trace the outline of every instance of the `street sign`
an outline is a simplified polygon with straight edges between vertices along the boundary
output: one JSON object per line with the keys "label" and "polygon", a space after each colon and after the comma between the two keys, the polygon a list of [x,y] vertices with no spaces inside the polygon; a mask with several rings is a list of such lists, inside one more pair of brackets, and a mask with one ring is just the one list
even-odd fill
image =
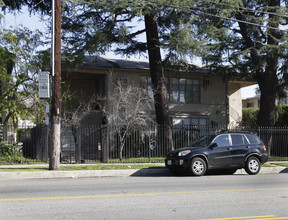
{"label": "street sign", "polygon": [[49,72],[47,71],[43,71],[45,72],[40,72],[39,75],[39,98],[50,98],[50,87],[49,76]]}

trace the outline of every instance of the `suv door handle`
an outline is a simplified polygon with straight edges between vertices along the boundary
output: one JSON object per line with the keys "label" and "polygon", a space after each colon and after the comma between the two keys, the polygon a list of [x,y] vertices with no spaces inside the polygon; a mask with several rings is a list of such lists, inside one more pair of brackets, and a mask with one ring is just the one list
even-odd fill
{"label": "suv door handle", "polygon": [[229,147],[226,149],[231,150],[232,150],[232,147]]}

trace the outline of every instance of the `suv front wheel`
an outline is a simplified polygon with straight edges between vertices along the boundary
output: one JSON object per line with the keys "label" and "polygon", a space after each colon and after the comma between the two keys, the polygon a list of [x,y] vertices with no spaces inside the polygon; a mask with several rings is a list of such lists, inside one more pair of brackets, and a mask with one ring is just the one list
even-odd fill
{"label": "suv front wheel", "polygon": [[207,167],[206,163],[203,159],[199,157],[194,157],[196,158],[193,158],[190,164],[189,169],[190,170],[188,170],[191,175],[198,176],[202,176],[206,173]]}
{"label": "suv front wheel", "polygon": [[254,175],[259,173],[261,166],[259,159],[256,157],[252,156],[251,157],[250,156],[246,162],[245,169],[245,171],[250,175]]}

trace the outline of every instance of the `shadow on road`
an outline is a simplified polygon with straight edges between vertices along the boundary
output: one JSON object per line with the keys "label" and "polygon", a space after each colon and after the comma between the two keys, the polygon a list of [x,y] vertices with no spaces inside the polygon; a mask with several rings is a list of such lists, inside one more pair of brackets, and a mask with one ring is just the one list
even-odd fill
{"label": "shadow on road", "polygon": [[286,169],[284,169],[279,173],[288,173],[288,168],[284,168]]}
{"label": "shadow on road", "polygon": [[[131,175],[129,176],[134,177],[187,177],[192,176],[184,173],[176,175],[170,172],[168,169],[164,168],[158,169],[160,168],[154,169],[149,168],[145,169],[145,168],[137,171]],[[220,175],[230,175],[232,174],[228,174],[222,171],[216,170],[218,171],[210,171],[205,174],[205,176]]]}
{"label": "shadow on road", "polygon": [[150,169],[152,168],[147,169],[143,168],[145,169],[141,169],[137,171],[130,176],[135,177],[162,177],[173,176],[173,175],[168,169],[164,168],[158,169],[160,168],[154,169]]}

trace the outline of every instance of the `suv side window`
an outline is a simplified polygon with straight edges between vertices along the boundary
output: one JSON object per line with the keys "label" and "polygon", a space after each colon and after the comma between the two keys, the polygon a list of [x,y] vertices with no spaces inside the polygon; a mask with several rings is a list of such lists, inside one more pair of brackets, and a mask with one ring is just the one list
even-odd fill
{"label": "suv side window", "polygon": [[229,139],[229,135],[225,134],[223,135],[221,135],[217,136],[213,142],[214,143],[215,143],[219,146],[217,147],[229,146],[230,144]]}
{"label": "suv side window", "polygon": [[243,135],[239,134],[231,134],[232,144],[234,146],[241,145],[245,144],[243,142]]}
{"label": "suv side window", "polygon": [[251,145],[252,144],[257,144],[261,143],[260,139],[255,135],[250,134],[246,134],[246,136],[248,139]]}
{"label": "suv side window", "polygon": [[247,136],[244,135],[243,138],[244,139],[244,143],[245,145],[249,145],[249,140],[248,142]]}

